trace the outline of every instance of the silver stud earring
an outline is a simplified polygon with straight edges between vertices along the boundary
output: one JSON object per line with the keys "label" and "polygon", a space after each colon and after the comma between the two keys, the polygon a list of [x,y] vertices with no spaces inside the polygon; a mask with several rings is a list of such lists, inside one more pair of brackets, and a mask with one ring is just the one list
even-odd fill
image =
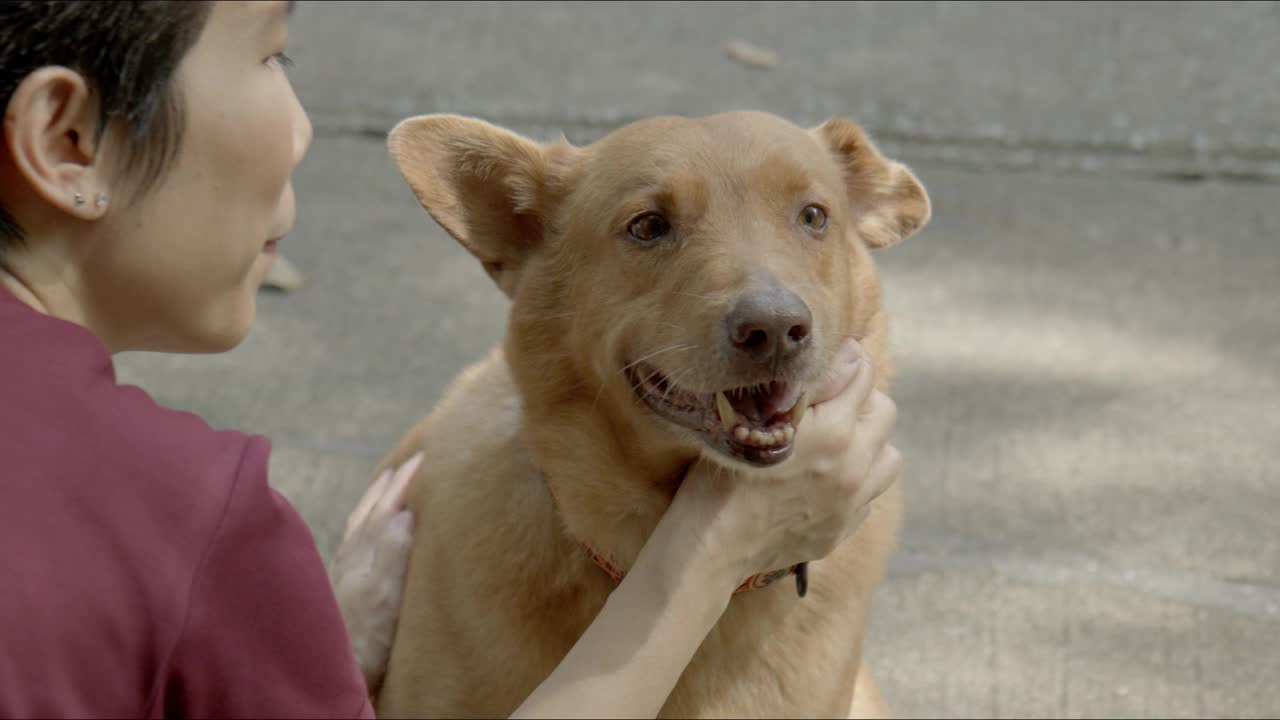
{"label": "silver stud earring", "polygon": [[84,204],[84,200],[83,196],[79,193],[74,193],[74,203],[77,207]]}
{"label": "silver stud earring", "polygon": [[107,202],[108,198],[107,194],[104,192],[98,192],[95,198],[95,204],[94,202],[96,208],[101,208],[105,206]]}

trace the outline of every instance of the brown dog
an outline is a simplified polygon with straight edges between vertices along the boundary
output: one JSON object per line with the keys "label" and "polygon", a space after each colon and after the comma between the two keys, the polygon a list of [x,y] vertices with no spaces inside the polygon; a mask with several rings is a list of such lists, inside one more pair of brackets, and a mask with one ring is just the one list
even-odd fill
{"label": "brown dog", "polygon": [[[665,117],[633,123],[586,147],[536,143],[480,120],[444,115],[407,118],[390,133],[389,151],[429,214],[476,257],[512,302],[505,343],[454,381],[439,404],[383,462],[387,468],[424,449],[427,458],[412,500],[419,522],[403,606],[386,681],[377,703],[379,716],[507,716],[553,670],[600,609],[615,583],[585,548],[628,568],[671,499],[683,469],[700,456],[742,473],[767,473],[791,456],[809,394],[844,336],[858,337],[874,359],[881,389],[888,385],[887,322],[869,249],[891,246],[926,224],[931,212],[926,192],[905,166],[883,158],[857,124],[837,118],[809,131],[768,114],[743,112],[696,119]],[[809,595],[799,598],[794,582],[778,582],[736,594],[669,697],[664,717],[826,717],[883,711],[861,657],[870,598],[895,544],[902,513],[901,489],[896,486],[877,499],[865,524],[831,556],[812,564]]]}

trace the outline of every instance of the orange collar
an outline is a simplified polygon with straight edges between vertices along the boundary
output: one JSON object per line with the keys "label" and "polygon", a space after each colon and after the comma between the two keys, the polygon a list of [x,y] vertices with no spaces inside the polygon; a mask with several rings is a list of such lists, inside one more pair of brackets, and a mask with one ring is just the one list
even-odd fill
{"label": "orange collar", "polygon": [[[754,574],[743,581],[734,591],[734,595],[748,590],[765,587],[789,575],[795,574],[797,592],[800,597],[806,596],[808,581],[808,562],[802,562],[789,568]],[[575,538],[589,553],[592,561],[617,583],[621,583],[626,574],[625,570],[605,554],[600,552],[591,544],[583,540]],[[543,473],[544,482],[555,505],[559,504],[554,492]],[[682,470],[678,479],[682,480],[685,471]]]}

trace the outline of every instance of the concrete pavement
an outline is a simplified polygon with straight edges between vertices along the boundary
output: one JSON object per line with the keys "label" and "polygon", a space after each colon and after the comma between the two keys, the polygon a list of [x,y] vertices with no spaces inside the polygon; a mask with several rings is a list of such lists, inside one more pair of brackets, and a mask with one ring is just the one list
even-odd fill
{"label": "concrete pavement", "polygon": [[[931,227],[880,257],[899,365],[899,444],[908,463],[909,512],[903,547],[875,607],[869,649],[879,681],[899,717],[1260,717],[1280,709],[1280,481],[1273,442],[1280,434],[1280,207],[1280,2],[1231,5],[1090,3],[657,4],[653,3],[302,3],[293,24],[293,78],[319,133],[296,178],[300,221],[282,249],[308,278],[300,292],[261,294],[259,324],[244,346],[217,358],[131,354],[119,357],[121,379],[142,384],[162,402],[201,413],[216,425],[264,432],[274,440],[273,480],[300,508],[328,553],[374,462],[430,407],[453,374],[499,339],[507,303],[479,268],[419,208],[386,157],[382,135],[401,116],[441,111],[478,115],[531,135],[586,141],[631,118],[660,113],[700,114],[736,107],[770,110],[802,123],[846,113],[868,125],[889,152],[911,162],[936,203]],[[742,67],[723,50],[736,37],[775,50],[781,61],[771,71]]]}
{"label": "concrete pavement", "polygon": [[[667,113],[698,115],[735,108],[768,109],[808,124],[832,114],[852,114],[884,140],[911,145],[915,155],[973,167],[1052,168],[1275,178],[1280,172],[1280,3],[1272,2],[980,2],[544,2],[328,3],[300,8],[296,24],[297,86],[322,128],[345,133],[362,127],[376,133],[406,114],[428,111],[460,112],[583,135],[644,115]],[[727,59],[726,43],[739,39],[774,50],[780,63],[768,72],[746,68]]]}

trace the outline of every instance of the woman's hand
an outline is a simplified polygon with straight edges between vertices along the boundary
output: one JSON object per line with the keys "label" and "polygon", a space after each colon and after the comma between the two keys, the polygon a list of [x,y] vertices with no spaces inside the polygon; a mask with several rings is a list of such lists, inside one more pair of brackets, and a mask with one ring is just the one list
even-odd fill
{"label": "woman's hand", "polygon": [[331,568],[331,576],[340,610],[347,627],[356,659],[372,694],[376,693],[385,674],[402,600],[412,540],[414,516],[406,507],[407,489],[423,458],[419,453],[398,468],[386,470],[373,482],[348,519],[343,540],[336,552]]}
{"label": "woman's hand", "polygon": [[731,471],[702,459],[692,467],[663,522],[678,522],[706,552],[709,565],[727,572],[726,582],[737,583],[751,574],[779,569],[827,556],[859,527],[870,511],[870,503],[901,476],[902,458],[889,441],[896,419],[896,407],[889,397],[875,390],[875,367],[860,345],[849,339],[837,354],[827,379],[797,430],[793,457],[774,470],[751,473]]}

